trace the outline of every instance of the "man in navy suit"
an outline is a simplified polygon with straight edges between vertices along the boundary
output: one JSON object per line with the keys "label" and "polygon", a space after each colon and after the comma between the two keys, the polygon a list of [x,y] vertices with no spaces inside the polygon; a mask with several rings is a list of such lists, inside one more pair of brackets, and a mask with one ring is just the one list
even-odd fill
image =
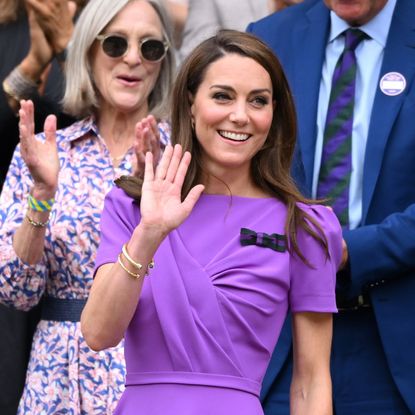
{"label": "man in navy suit", "polygon": [[[338,274],[337,287],[339,313],[334,316],[332,363],[333,400],[336,415],[415,415],[415,0],[305,0],[302,4],[288,8],[250,25],[247,30],[266,41],[274,50],[281,61],[288,77],[296,103],[299,129],[298,144],[304,171],[303,186],[311,196],[316,197],[322,153],[324,129],[334,68],[344,46],[343,32],[350,27],[357,27],[367,35],[356,49],[357,71],[352,140],[352,169],[349,192],[349,228],[344,231],[344,248],[345,266]],[[287,320],[264,381],[262,395],[266,415],[289,414],[288,397],[291,374],[291,341],[290,324]]]}

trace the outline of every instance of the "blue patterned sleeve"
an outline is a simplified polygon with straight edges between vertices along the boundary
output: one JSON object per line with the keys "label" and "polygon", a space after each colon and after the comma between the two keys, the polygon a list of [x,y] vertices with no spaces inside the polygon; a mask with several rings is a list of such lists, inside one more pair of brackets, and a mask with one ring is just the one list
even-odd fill
{"label": "blue patterned sleeve", "polygon": [[12,243],[15,231],[21,224],[27,209],[27,196],[33,183],[29,172],[23,160],[18,146],[15,151],[0,197],[0,303],[22,310],[28,310],[38,303],[45,289],[47,270],[45,256],[39,263],[32,265],[25,263],[16,255]]}

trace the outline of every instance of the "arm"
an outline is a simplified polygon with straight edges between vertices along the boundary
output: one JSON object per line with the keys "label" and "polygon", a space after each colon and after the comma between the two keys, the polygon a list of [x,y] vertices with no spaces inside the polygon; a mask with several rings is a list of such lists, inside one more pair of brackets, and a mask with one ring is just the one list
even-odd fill
{"label": "arm", "polygon": [[[73,25],[72,18],[75,12],[76,8],[75,4],[66,0],[48,0],[41,2],[37,0],[26,0],[26,7],[28,16],[30,39],[30,48],[28,53],[18,66],[14,68],[4,81],[3,86],[7,99],[9,105],[14,112],[17,112],[20,99],[34,99],[38,94],[42,95],[50,69],[50,64],[54,56],[58,57],[61,56],[69,42],[73,31]],[[64,62],[60,59],[61,64]]]}
{"label": "arm", "polygon": [[[52,116],[48,117],[45,122],[45,141],[41,142],[34,136],[34,108],[32,102],[28,101],[22,101],[19,113],[20,119],[19,127],[20,135],[22,157],[28,167],[34,183],[31,194],[36,200],[49,200],[54,198],[58,183],[59,165],[59,161],[56,142],[56,117]],[[21,260],[30,264],[35,264],[41,260],[44,249],[44,243],[46,231],[46,225],[49,219],[50,211],[36,211],[29,209],[26,215],[26,220],[23,220],[20,226],[16,231],[13,241],[13,248]],[[33,223],[46,224],[42,226],[35,226]]]}
{"label": "arm", "polygon": [[[142,287],[145,270],[152,259],[158,247],[170,231],[178,227],[190,213],[203,190],[203,185],[196,185],[189,193],[182,203],[181,198],[181,190],[190,160],[190,153],[186,153],[182,156],[181,146],[176,145],[174,149],[170,146],[167,147],[155,172],[153,168],[153,159],[150,151],[146,154],[144,179],[140,206],[141,220],[134,230],[129,241],[125,241],[128,254],[136,263],[143,264],[141,271],[133,266],[133,262],[122,254],[120,259],[124,266],[117,262],[99,267],[86,305],[81,317],[81,326],[82,332],[89,346],[95,350],[100,350],[117,345],[122,338],[136,310]],[[108,222],[102,223],[101,230],[104,241],[106,232],[114,232],[116,226],[106,229]],[[109,208],[105,205],[103,215],[114,216],[114,212],[105,212]],[[120,218],[121,224],[124,218]],[[131,276],[132,272],[136,277]]]}
{"label": "arm", "polygon": [[415,205],[410,205],[404,212],[396,213],[389,216],[379,224],[362,226],[353,230],[344,232],[344,238],[347,246],[350,274],[343,277],[341,283],[342,293],[348,297],[353,297],[361,294],[370,284],[402,277],[415,268],[415,241],[414,237],[415,231]]}
{"label": "arm", "polygon": [[[0,199],[0,220],[1,224],[0,251],[0,299],[3,304],[26,310],[37,304],[45,288],[47,268],[44,257],[44,243],[47,226],[33,227],[25,217],[27,212],[32,220],[38,222],[46,222],[50,212],[31,212],[28,208],[28,196],[30,192],[37,198],[48,198],[53,192],[47,195],[47,188],[41,185],[45,183],[39,180],[39,169],[35,167],[38,158],[47,165],[46,176],[50,173],[51,163],[56,162],[50,149],[57,145],[52,137],[44,143],[35,138],[33,132],[33,120],[29,114],[33,115],[33,104],[26,102],[22,102],[21,119],[21,132],[22,144],[16,149]],[[49,119],[45,126],[46,130],[53,126],[53,119]],[[46,156],[36,152],[38,148],[46,151]],[[48,125],[52,120],[52,126]],[[56,171],[52,176],[57,175]],[[31,131],[27,136],[27,131]]]}
{"label": "arm", "polygon": [[330,370],[330,354],[332,335],[332,315],[327,313],[304,313],[294,313],[292,326],[293,330],[293,375],[290,392],[290,413],[293,415],[332,415],[332,398]]}

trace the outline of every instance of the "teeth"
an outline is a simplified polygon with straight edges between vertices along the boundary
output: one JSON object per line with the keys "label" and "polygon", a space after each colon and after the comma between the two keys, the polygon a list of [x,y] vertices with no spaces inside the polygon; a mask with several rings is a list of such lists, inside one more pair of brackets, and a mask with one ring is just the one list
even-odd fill
{"label": "teeth", "polygon": [[250,136],[250,134],[237,133],[226,131],[221,130],[219,133],[222,137],[232,140],[239,141],[243,141],[247,140]]}

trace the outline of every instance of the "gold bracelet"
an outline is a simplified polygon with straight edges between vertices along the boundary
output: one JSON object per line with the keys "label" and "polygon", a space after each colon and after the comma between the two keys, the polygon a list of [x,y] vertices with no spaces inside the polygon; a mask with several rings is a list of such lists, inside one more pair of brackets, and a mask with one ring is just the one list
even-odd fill
{"label": "gold bracelet", "polygon": [[[143,265],[133,260],[129,254],[127,250],[127,243],[125,243],[122,248],[122,253],[124,256],[128,261],[128,262],[139,270],[143,269]],[[148,265],[146,269],[145,275],[149,275],[149,269],[155,268],[154,267],[155,263],[153,258]]]}
{"label": "gold bracelet", "polygon": [[120,266],[121,266],[123,270],[127,272],[128,274],[136,279],[142,278],[140,277],[142,276],[138,273],[134,273],[129,270],[124,264],[122,261],[121,256],[121,254],[119,254],[118,257],[118,262]]}
{"label": "gold bracelet", "polygon": [[26,218],[29,223],[33,226],[37,228],[44,227],[46,227],[48,225],[49,221],[49,218],[47,221],[43,222],[39,222],[35,221],[27,214],[26,213]]}
{"label": "gold bracelet", "polygon": [[122,253],[124,256],[128,261],[128,262],[139,270],[141,270],[143,267],[143,265],[133,260],[130,256],[127,250],[127,244],[125,243],[122,248]]}

